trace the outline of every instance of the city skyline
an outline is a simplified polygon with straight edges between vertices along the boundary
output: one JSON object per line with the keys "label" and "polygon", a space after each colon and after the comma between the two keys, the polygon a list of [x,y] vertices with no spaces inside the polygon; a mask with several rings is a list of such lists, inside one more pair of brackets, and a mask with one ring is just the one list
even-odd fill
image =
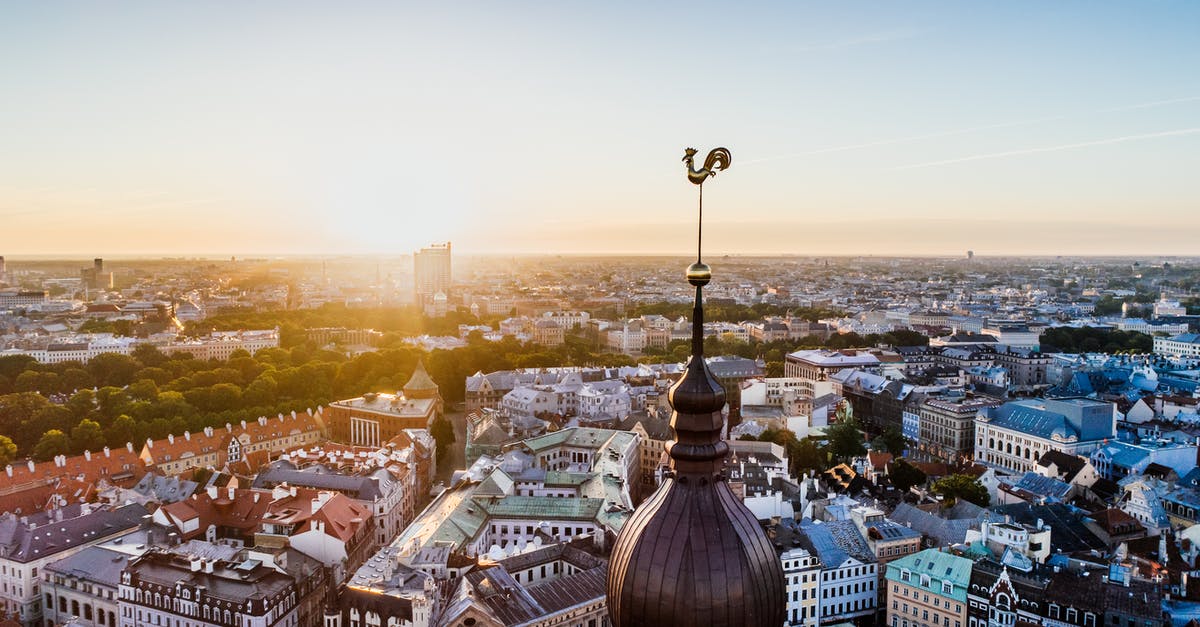
{"label": "city skyline", "polygon": [[315,5],[167,6],[131,3],[117,8],[13,6],[0,10],[0,52],[19,61],[0,70],[8,92],[0,123],[8,149],[0,153],[0,218],[9,226],[0,240],[8,256],[405,254],[435,240],[451,240],[462,253],[686,254],[690,251],[695,192],[680,178],[682,148],[728,145],[734,164],[711,189],[705,245],[711,254],[912,255],[1189,255],[1198,252],[1200,185],[1190,173],[1200,144],[1200,52],[1192,37],[1200,9],[1193,5],[1123,6],[1017,4],[988,7],[925,3],[903,10],[887,5],[637,7],[629,4],[436,8],[361,4],[353,11]]}

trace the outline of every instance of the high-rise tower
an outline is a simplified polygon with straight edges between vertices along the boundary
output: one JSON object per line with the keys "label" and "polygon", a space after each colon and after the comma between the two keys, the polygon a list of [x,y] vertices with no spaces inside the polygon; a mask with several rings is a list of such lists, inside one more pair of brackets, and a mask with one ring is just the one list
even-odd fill
{"label": "high-rise tower", "polygon": [[420,307],[426,307],[433,302],[435,296],[440,292],[444,296],[449,294],[452,279],[451,264],[451,243],[447,242],[443,244],[433,244],[414,253],[414,294],[416,304]]}
{"label": "high-rise tower", "polygon": [[[692,625],[777,627],[785,623],[785,589],[781,561],[754,514],[733,494],[721,469],[730,448],[721,438],[725,392],[706,366],[703,351],[703,287],[711,280],[711,269],[701,261],[698,243],[698,259],[687,270],[687,281],[695,287],[692,333],[692,355],[682,378],[670,389],[668,399],[673,410],[670,426],[676,437],[667,445],[671,469],[659,489],[633,513],[618,537],[610,559],[607,594],[611,622],[618,627]],[[692,183],[700,184],[714,172],[714,153],[724,150],[723,170],[729,163],[728,151],[721,149],[711,152],[703,170],[691,169],[692,149],[687,156]]]}

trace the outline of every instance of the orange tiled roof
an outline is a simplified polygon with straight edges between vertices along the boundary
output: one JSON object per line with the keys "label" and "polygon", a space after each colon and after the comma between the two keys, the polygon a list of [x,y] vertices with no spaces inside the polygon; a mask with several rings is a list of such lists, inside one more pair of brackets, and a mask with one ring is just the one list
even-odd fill
{"label": "orange tiled roof", "polygon": [[145,465],[136,452],[130,450],[132,445],[115,449],[106,449],[74,456],[59,456],[54,459],[38,463],[30,461],[8,465],[0,475],[0,512],[15,512],[18,508],[23,512],[38,511],[44,507],[56,483],[66,480],[92,485],[93,489],[102,480],[125,487],[133,485],[146,471]]}

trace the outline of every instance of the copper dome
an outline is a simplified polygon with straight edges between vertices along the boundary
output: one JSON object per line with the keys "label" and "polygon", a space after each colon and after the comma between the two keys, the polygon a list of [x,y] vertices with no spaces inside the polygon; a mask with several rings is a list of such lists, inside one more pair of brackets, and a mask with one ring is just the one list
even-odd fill
{"label": "copper dome", "polygon": [[786,594],[781,561],[757,519],[731,491],[721,471],[722,460],[728,455],[728,446],[721,438],[725,392],[706,366],[703,354],[702,285],[696,285],[696,303],[693,314],[693,354],[683,377],[670,389],[669,398],[673,411],[671,426],[676,438],[667,445],[672,472],[655,493],[632,514],[617,539],[610,560],[607,589],[609,616],[614,626],[776,626],[784,625]]}

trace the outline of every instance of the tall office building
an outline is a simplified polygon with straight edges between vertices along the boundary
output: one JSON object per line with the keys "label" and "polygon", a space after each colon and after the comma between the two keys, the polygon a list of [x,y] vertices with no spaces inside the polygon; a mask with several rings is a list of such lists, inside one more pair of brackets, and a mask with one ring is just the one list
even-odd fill
{"label": "tall office building", "polygon": [[433,244],[414,253],[414,291],[416,304],[420,307],[428,309],[434,304],[436,296],[440,293],[443,297],[439,299],[444,307],[445,298],[449,293],[452,279],[451,268],[451,242]]}
{"label": "tall office building", "polygon": [[104,263],[102,258],[94,258],[92,268],[84,268],[80,270],[81,278],[86,286],[91,289],[111,289],[113,285],[112,276],[111,272],[105,274],[104,267]]}

